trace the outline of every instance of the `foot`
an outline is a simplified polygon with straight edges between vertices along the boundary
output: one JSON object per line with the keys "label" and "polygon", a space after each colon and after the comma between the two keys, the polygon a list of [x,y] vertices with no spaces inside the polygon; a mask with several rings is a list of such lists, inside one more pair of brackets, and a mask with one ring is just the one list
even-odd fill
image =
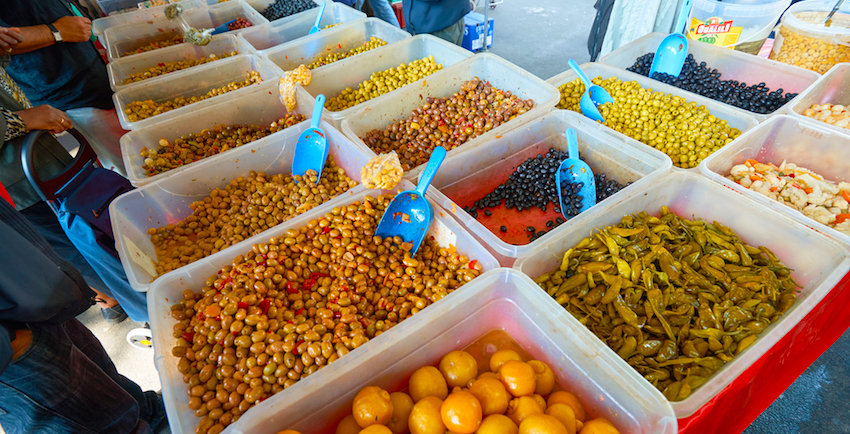
{"label": "foot", "polygon": [[129,317],[120,306],[117,305],[113,307],[100,309],[102,314],[107,323],[113,324],[117,324],[123,321]]}

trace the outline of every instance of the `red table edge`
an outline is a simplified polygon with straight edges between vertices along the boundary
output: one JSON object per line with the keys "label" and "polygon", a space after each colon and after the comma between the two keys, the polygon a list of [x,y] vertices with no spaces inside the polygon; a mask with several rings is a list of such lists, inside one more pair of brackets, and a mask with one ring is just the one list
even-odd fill
{"label": "red table edge", "polygon": [[850,328],[850,316],[845,308],[850,302],[850,272],[842,279],[819,304],[775,345],[728,386],[692,416],[678,420],[679,434],[726,433],[741,433],[766,409],[818,358]]}

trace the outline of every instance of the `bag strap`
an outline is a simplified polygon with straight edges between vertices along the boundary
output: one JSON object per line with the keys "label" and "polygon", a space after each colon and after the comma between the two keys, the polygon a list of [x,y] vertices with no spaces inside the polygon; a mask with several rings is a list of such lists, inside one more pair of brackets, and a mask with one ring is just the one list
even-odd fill
{"label": "bag strap", "polygon": [[99,165],[95,151],[88,143],[84,136],[77,130],[71,129],[67,131],[79,142],[79,149],[76,156],[69,167],[52,179],[42,180],[36,171],[34,159],[34,149],[39,138],[49,132],[42,130],[32,131],[26,137],[23,143],[21,151],[22,166],[25,175],[42,200],[49,202],[55,200],[59,191],[90,163]]}

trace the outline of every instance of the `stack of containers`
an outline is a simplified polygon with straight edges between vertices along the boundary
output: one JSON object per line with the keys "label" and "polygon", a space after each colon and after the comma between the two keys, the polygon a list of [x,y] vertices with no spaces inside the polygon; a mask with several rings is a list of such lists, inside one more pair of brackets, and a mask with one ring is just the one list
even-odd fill
{"label": "stack of containers", "polygon": [[771,59],[812,70],[821,74],[825,73],[836,64],[850,61],[850,4],[843,4],[833,16],[829,28],[825,24],[826,19],[837,3],[831,0],[811,0],[793,4],[782,16],[780,29],[770,55]]}
{"label": "stack of containers", "polygon": [[[319,8],[313,8],[283,19],[277,20],[265,25],[248,29],[240,33],[240,37],[252,45],[256,50],[261,51],[297,40],[308,35],[318,15]],[[366,19],[366,14],[339,3],[332,3],[326,7],[319,24],[320,33],[324,33],[324,27]]]}
{"label": "stack of containers", "polygon": [[[696,41],[690,41],[688,45],[689,54],[693,55],[697,63],[706,62],[708,67],[722,73],[721,80],[736,80],[743,83],[752,84],[764,83],[770,90],[783,89],[784,93],[801,93],[821,77],[817,73],[742,52]],[[625,70],[634,65],[637,58],[647,53],[656,52],[660,43],[669,34],[663,33],[651,33],[617,49],[601,58],[598,62]],[[761,122],[774,114],[782,112],[799,101],[800,95],[770,114],[760,114],[744,110],[717,100],[712,100],[717,104],[733,110],[741,110]],[[656,85],[663,84],[657,81],[650,81]],[[696,95],[688,91],[687,95]]]}

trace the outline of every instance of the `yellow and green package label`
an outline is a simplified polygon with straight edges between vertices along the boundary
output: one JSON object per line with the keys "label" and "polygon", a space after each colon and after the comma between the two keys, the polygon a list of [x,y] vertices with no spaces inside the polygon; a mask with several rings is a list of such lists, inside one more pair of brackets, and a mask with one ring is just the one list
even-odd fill
{"label": "yellow and green package label", "polygon": [[727,46],[737,43],[744,27],[733,27],[733,20],[724,21],[721,17],[712,17],[704,21],[691,17],[691,22],[688,32],[688,38],[715,45],[722,46]]}

